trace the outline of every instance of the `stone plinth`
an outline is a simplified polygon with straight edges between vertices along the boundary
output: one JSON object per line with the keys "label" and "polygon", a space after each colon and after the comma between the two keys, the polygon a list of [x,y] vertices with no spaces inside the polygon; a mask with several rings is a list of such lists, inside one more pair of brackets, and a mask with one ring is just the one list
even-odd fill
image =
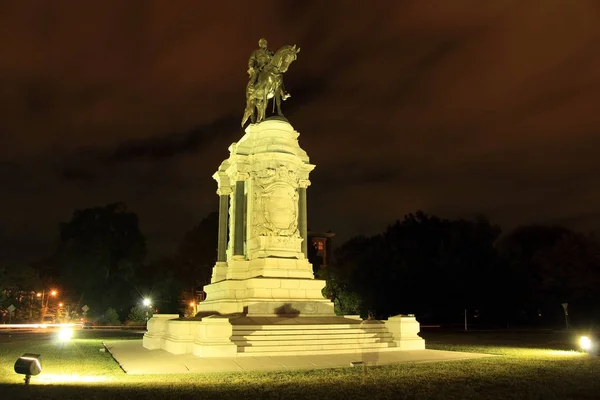
{"label": "stone plinth", "polygon": [[[251,124],[240,141],[229,146],[230,156],[223,162],[214,176],[218,183],[218,192],[220,196],[220,225],[219,258],[213,272],[211,284],[204,287],[207,297],[197,308],[200,313],[238,314],[277,315],[281,312],[333,316],[333,304],[321,295],[326,282],[314,279],[312,266],[308,261],[303,247],[307,240],[306,223],[306,188],[310,183],[308,176],[313,168],[305,151],[300,148],[298,140],[299,135],[287,121],[280,119],[270,119],[258,124]],[[224,231],[230,232],[227,240]]]}
{"label": "stone plinth", "polygon": [[185,320],[157,314],[148,323],[148,332],[144,337],[144,348],[162,349],[175,354],[193,354],[200,357],[225,357],[378,352],[424,349],[424,341],[418,336],[419,324],[412,316],[393,317],[386,321],[363,321],[355,316],[347,318],[335,316],[333,303],[321,295],[326,281],[314,279],[312,266],[307,259],[307,213],[306,191],[310,184],[309,175],[314,167],[298,142],[299,135],[286,120],[271,119],[247,127],[245,136],[229,147],[230,154],[213,176],[218,183],[219,207],[219,226],[217,259],[209,285],[205,285],[206,300],[198,304],[196,318]]}
{"label": "stone plinth", "polygon": [[398,347],[404,350],[425,350],[425,342],[418,334],[420,330],[420,325],[413,315],[399,315],[397,316],[391,317],[385,322],[386,326],[393,336],[395,342]]}
{"label": "stone plinth", "polygon": [[281,310],[294,308],[294,314],[321,315],[334,315],[333,304],[330,300],[323,298],[322,291],[326,283],[322,280],[306,279],[280,278],[271,278],[254,278],[242,280],[227,280],[206,286],[207,300],[198,304],[198,312],[205,313],[213,311],[223,314],[235,314],[242,313],[250,315],[269,315],[274,316],[286,314]]}
{"label": "stone plinth", "polygon": [[198,330],[198,333],[193,348],[193,354],[200,357],[235,357],[237,353],[237,346],[231,340],[233,333],[233,328],[228,317],[210,316],[203,318]]}
{"label": "stone plinth", "polygon": [[147,323],[147,331],[144,335],[143,340],[143,346],[148,349],[159,349],[163,348],[164,344],[164,337],[167,331],[167,321],[180,317],[176,314],[154,314]]}

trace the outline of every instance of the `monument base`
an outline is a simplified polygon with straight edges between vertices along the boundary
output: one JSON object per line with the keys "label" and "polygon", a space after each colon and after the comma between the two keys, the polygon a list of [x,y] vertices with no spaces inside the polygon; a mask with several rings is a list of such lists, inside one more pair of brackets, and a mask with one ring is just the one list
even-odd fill
{"label": "monument base", "polygon": [[345,317],[338,316],[320,317],[295,316],[289,317],[252,317],[244,315],[214,315],[189,319],[167,319],[173,315],[155,314],[148,323],[148,332],[144,335],[143,346],[148,349],[162,349],[174,354],[193,354],[200,357],[230,357],[359,353],[369,353],[412,350],[425,350],[425,341],[418,336],[419,325],[414,316],[394,316],[385,321],[365,320],[351,316]]}
{"label": "monument base", "polygon": [[200,357],[226,357],[358,353],[425,349],[425,342],[418,336],[419,324],[413,316],[397,316],[385,321],[363,321],[358,318],[335,316],[333,303],[321,295],[326,281],[314,279],[313,268],[308,259],[307,202],[306,191],[310,184],[309,173],[315,168],[298,142],[299,133],[285,120],[271,119],[249,126],[241,139],[229,147],[230,154],[213,176],[218,183],[219,205],[219,245],[210,285],[205,286],[206,300],[198,304],[196,318],[182,319],[157,314],[149,321],[143,344],[146,349],[162,349],[175,354],[193,354]]}
{"label": "monument base", "polygon": [[197,310],[200,315],[218,314],[223,315],[241,314],[249,316],[335,316],[333,304],[330,300],[323,298],[322,291],[325,286],[326,282],[322,280],[294,278],[284,278],[254,277],[247,279],[230,279],[210,284],[204,287],[207,296],[207,300],[198,304]]}

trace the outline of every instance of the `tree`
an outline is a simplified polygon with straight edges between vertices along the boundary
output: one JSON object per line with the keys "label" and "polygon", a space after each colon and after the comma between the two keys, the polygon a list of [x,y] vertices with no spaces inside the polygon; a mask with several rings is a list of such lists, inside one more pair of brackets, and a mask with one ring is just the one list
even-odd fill
{"label": "tree", "polygon": [[16,315],[16,320],[30,320],[38,316],[40,305],[35,294],[41,287],[41,281],[36,270],[30,267],[14,267],[0,267],[0,310],[5,309],[12,304],[17,308]]}
{"label": "tree", "polygon": [[147,320],[151,318],[153,314],[153,310],[147,307],[137,306],[133,306],[130,310],[127,320],[127,324],[144,324]]}
{"label": "tree", "polygon": [[386,229],[384,233],[369,238],[359,237],[349,240],[336,251],[336,278],[329,286],[333,288],[339,284],[360,296],[361,312],[363,316],[368,312],[379,318],[401,313],[417,313],[434,317],[438,320],[455,318],[467,307],[478,307],[486,303],[491,284],[490,280],[496,261],[495,242],[501,231],[481,216],[472,221],[462,220],[451,221],[419,212],[405,216],[404,221],[397,221]]}
{"label": "tree", "polygon": [[184,314],[189,307],[189,302],[196,300],[196,292],[201,290],[203,286],[210,283],[213,268],[216,262],[218,233],[218,213],[210,213],[207,217],[185,234],[179,246],[177,254],[165,256],[151,262],[139,270],[137,280],[141,292],[150,295],[155,306],[162,313],[166,312]]}
{"label": "tree", "polygon": [[119,316],[117,312],[114,308],[109,307],[102,315],[97,321],[99,325],[110,326],[116,326],[121,324],[121,322]]}
{"label": "tree", "polygon": [[330,264],[327,268],[322,269],[317,272],[317,279],[322,279],[326,281],[326,286],[323,290],[323,295],[334,303],[334,310],[337,315],[355,315],[361,313],[361,300],[360,296],[349,288],[348,282],[344,280],[343,275],[339,269],[334,264]]}
{"label": "tree", "polygon": [[141,265],[146,253],[145,239],[139,228],[139,221],[136,214],[128,210],[124,203],[115,203],[102,207],[96,207],[76,211],[70,222],[60,224],[60,243],[53,263],[61,280],[61,286],[70,291],[71,297],[81,304],[87,304],[92,311],[105,310],[110,306],[119,309],[125,309],[131,304],[135,286],[134,278],[136,271]]}
{"label": "tree", "polygon": [[179,279],[189,285],[189,290],[193,292],[202,287],[210,283],[213,268],[216,262],[218,242],[218,230],[219,214],[216,212],[212,212],[197,225],[187,232],[180,244],[179,249],[179,254],[182,264],[182,268],[179,272]]}
{"label": "tree", "polygon": [[138,270],[138,277],[135,279],[138,284],[139,292],[151,297],[153,303],[161,313],[178,313],[182,312],[183,296],[184,291],[188,285],[188,280],[186,280],[184,271],[187,271],[187,267],[178,255],[170,255],[161,257],[151,262]]}
{"label": "tree", "polygon": [[593,236],[577,233],[560,226],[531,225],[519,227],[503,238],[499,246],[503,262],[507,270],[507,282],[506,301],[514,311],[520,310],[527,323],[538,321],[551,324],[562,323],[562,309],[560,304],[564,302],[577,304],[580,309],[597,303],[597,289],[600,282],[600,247],[598,242]]}

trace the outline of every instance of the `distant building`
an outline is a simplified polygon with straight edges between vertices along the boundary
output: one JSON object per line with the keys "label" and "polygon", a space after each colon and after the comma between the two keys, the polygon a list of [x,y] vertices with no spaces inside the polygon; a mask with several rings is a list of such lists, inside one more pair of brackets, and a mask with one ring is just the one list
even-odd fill
{"label": "distant building", "polygon": [[319,269],[324,268],[331,262],[332,252],[332,239],[336,234],[330,231],[324,233],[318,232],[313,232],[309,231],[307,236],[309,241],[308,250],[308,259],[313,265],[314,272],[317,272]]}

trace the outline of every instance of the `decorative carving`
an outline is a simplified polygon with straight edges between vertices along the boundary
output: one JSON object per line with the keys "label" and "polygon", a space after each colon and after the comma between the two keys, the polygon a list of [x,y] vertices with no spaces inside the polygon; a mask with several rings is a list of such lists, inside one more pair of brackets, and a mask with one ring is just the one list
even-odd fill
{"label": "decorative carving", "polygon": [[233,191],[231,187],[232,186],[221,186],[223,187],[218,187],[217,192],[218,195],[230,195]]}
{"label": "decorative carving", "polygon": [[255,185],[254,196],[253,230],[257,236],[271,236],[298,237],[298,178],[296,172],[283,165],[276,168],[268,168],[256,172],[254,178]]}
{"label": "decorative carving", "polygon": [[283,237],[279,236],[281,237],[274,237],[271,243],[274,247],[285,248],[293,247],[296,243],[296,239],[289,237]]}
{"label": "decorative carving", "polygon": [[298,187],[303,188],[305,189],[309,187],[311,183],[310,180],[306,179],[299,179]]}

